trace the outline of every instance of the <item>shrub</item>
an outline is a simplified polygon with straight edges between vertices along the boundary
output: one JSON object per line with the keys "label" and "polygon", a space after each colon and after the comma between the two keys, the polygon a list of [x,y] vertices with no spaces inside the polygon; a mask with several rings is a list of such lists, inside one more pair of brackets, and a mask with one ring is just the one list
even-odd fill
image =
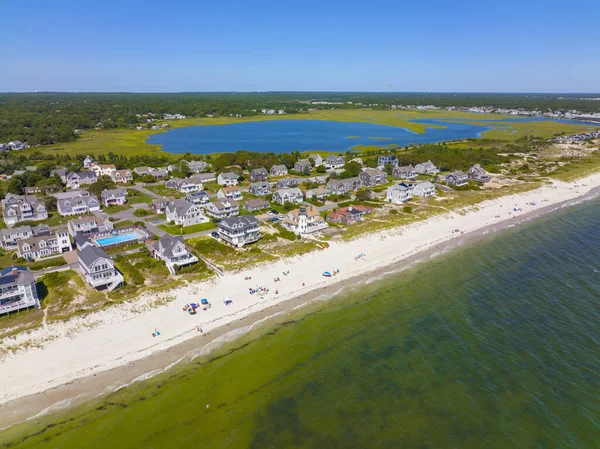
{"label": "shrub", "polygon": [[412,213],[412,208],[409,206],[404,206],[402,210],[403,210],[404,213]]}
{"label": "shrub", "polygon": [[388,212],[392,215],[394,215],[398,214],[398,210],[394,209],[393,209]]}

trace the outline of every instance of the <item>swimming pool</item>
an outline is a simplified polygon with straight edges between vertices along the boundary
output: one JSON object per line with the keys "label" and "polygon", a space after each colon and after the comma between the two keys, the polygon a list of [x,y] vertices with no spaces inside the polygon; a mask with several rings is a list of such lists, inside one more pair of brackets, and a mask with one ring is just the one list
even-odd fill
{"label": "swimming pool", "polygon": [[100,246],[108,246],[127,242],[141,239],[145,238],[137,232],[130,232],[123,234],[117,235],[96,239],[95,242]]}

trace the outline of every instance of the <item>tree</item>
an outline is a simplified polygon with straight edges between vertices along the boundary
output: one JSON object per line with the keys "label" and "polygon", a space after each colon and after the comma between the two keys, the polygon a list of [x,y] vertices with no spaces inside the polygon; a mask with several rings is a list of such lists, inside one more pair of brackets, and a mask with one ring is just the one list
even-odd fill
{"label": "tree", "polygon": [[311,171],[311,167],[309,166],[305,166],[303,170],[303,174],[306,175],[310,175]]}
{"label": "tree", "polygon": [[370,198],[370,193],[365,189],[359,189],[356,194],[356,199],[360,201],[368,201]]}
{"label": "tree", "polygon": [[11,193],[16,195],[20,195],[22,191],[22,187],[23,187],[21,179],[17,176],[14,176],[8,181],[6,189],[7,193]]}
{"label": "tree", "polygon": [[89,186],[87,190],[92,194],[97,195],[95,196],[100,197],[102,192],[108,189],[112,189],[116,187],[116,185],[109,176],[101,176],[97,181]]}
{"label": "tree", "polygon": [[316,172],[319,173],[326,173],[326,169],[324,165],[320,165],[316,167]]}
{"label": "tree", "polygon": [[391,175],[394,167],[394,165],[390,163],[388,163],[384,165],[384,169],[387,174],[390,175]]}
{"label": "tree", "polygon": [[350,161],[352,162],[347,162],[344,166],[345,171],[349,172],[351,176],[349,177],[354,177],[359,175],[361,173],[362,167],[359,163],[355,161]]}
{"label": "tree", "polygon": [[56,198],[52,196],[48,196],[43,198],[42,199],[48,211],[55,211],[57,208],[57,198]]}

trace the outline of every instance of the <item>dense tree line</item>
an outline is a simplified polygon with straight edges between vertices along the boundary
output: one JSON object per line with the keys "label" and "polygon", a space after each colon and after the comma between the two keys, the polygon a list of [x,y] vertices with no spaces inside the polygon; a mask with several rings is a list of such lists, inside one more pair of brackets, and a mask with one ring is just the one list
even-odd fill
{"label": "dense tree line", "polygon": [[339,102],[335,108],[350,109],[366,106],[382,109],[399,104],[467,107],[476,106],[485,106],[547,110],[577,110],[583,112],[600,112],[600,101],[582,100],[583,95],[505,94],[425,93],[382,93],[272,92],[267,93],[205,93],[149,94],[112,93],[104,94],[34,93],[14,94],[0,94],[0,142],[19,140],[35,145],[69,141],[77,138],[76,130],[92,129],[99,126],[103,129],[127,128],[145,124],[145,117],[137,116],[149,113],[161,115],[167,113],[178,113],[190,117],[243,115],[248,116],[260,114],[262,109],[283,109],[289,113],[307,112],[309,108],[330,109],[331,105],[310,104],[312,101]]}

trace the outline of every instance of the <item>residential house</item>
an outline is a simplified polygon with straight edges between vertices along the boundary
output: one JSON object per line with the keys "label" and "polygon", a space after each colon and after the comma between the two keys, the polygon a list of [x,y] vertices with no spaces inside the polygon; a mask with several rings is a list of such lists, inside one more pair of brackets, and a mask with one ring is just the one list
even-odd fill
{"label": "residential house", "polygon": [[57,176],[59,176],[62,182],[66,184],[66,179],[68,172],[66,169],[62,168],[55,168],[57,169],[52,169],[50,172],[50,177]]}
{"label": "residential house", "polygon": [[215,200],[217,201],[210,202],[205,206],[205,210],[206,214],[212,217],[217,219],[221,219],[239,215],[239,205],[236,201],[232,200]]}
{"label": "residential house", "polygon": [[294,168],[295,171],[301,173],[306,173],[307,170],[310,174],[310,171],[312,169],[312,165],[311,162],[307,159],[300,159],[295,163]]}
{"label": "residential house", "polygon": [[167,222],[171,223],[171,222],[184,227],[208,222],[209,220],[204,214],[202,208],[198,205],[179,199],[177,199],[167,205],[166,210],[166,216]]}
{"label": "residential house", "polygon": [[266,169],[263,167],[259,167],[261,168],[252,169],[250,172],[250,180],[253,181],[266,181],[268,177],[268,173]]}
{"label": "residential house", "polygon": [[413,191],[413,195],[419,197],[430,197],[435,195],[435,185],[430,182],[426,181],[426,182],[419,183],[414,186]]}
{"label": "residential house", "polygon": [[386,198],[386,201],[397,204],[406,202],[412,199],[413,195],[413,190],[414,186],[412,184],[400,183],[389,187],[388,186]]}
{"label": "residential house", "polygon": [[248,190],[248,194],[249,193],[256,196],[263,196],[270,195],[271,193],[271,187],[270,183],[266,182],[256,182],[258,183],[253,183],[249,186]]}
{"label": "residential house", "polygon": [[38,297],[35,278],[29,268],[21,266],[13,266],[3,269],[0,273],[0,315],[16,311],[31,308],[29,307],[41,308],[40,302]]}
{"label": "residential house", "polygon": [[168,188],[174,189],[182,193],[187,193],[199,191],[203,189],[203,184],[191,178],[184,179],[178,178],[173,178],[170,180],[166,181],[165,186]]}
{"label": "residential house", "polygon": [[275,165],[271,167],[270,171],[270,175],[274,177],[284,176],[288,174],[288,170],[286,166],[282,164],[278,165]]}
{"label": "residential house", "polygon": [[326,169],[335,169],[342,168],[345,164],[345,162],[344,157],[340,156],[327,156],[324,162],[324,165]]}
{"label": "residential house", "polygon": [[303,195],[301,189],[297,188],[283,188],[276,191],[275,192],[272,197],[272,201],[281,205],[283,205],[287,202],[294,203],[299,203],[303,201]]}
{"label": "residential house", "polygon": [[28,221],[38,221],[47,219],[48,215],[46,207],[44,203],[39,201],[37,197],[33,195],[15,195],[9,192],[2,201],[3,212],[3,216],[5,224],[10,227],[19,222]]}
{"label": "residential house", "polygon": [[89,191],[88,191],[84,189],[74,189],[76,190],[71,190],[64,192],[58,192],[51,195],[58,199],[56,200],[74,198],[78,197],[89,196],[90,195]]}
{"label": "residential house", "polygon": [[362,205],[353,205],[343,208],[337,209],[328,213],[327,220],[331,222],[344,224],[346,225],[350,225],[364,220],[365,215],[371,213],[373,209],[370,207]]}
{"label": "residential house", "polygon": [[324,184],[328,183],[329,175],[318,175],[320,176],[315,176],[303,179],[304,183],[309,182],[319,184]]}
{"label": "residential house", "polygon": [[468,178],[467,176],[464,172],[460,171],[456,171],[446,175],[445,180],[446,184],[452,186],[456,187],[460,187],[468,184]]}
{"label": "residential house", "polygon": [[88,284],[97,289],[106,289],[110,292],[124,283],[124,279],[120,272],[115,267],[114,262],[110,256],[105,253],[102,249],[91,245],[86,245],[78,254],[80,272]]}
{"label": "residential house", "polygon": [[199,173],[201,174],[194,175],[193,178],[198,180],[203,183],[214,182],[217,180],[216,174],[214,173]]}
{"label": "residential house", "polygon": [[485,183],[490,181],[492,179],[485,170],[480,164],[476,164],[470,168],[467,174],[468,179],[477,182]]}
{"label": "residential house", "polygon": [[63,216],[68,216],[82,214],[100,210],[100,203],[96,195],[89,195],[80,197],[64,199],[59,199],[57,202],[57,209],[59,214]]}
{"label": "residential house", "polygon": [[151,174],[150,173],[154,170],[150,167],[137,167],[133,169],[133,172],[140,176]]}
{"label": "residential house", "polygon": [[83,164],[84,168],[89,169],[95,163],[94,159],[90,156],[89,155],[84,159]]}
{"label": "residential house", "polygon": [[198,205],[202,205],[207,204],[210,200],[209,195],[204,191],[200,191],[198,192],[193,192],[186,195],[184,199],[189,202]]}
{"label": "residential house", "polygon": [[218,191],[217,196],[220,199],[228,199],[232,200],[239,201],[243,199],[240,188],[235,186],[231,186],[229,187],[223,187]]}
{"label": "residential house", "polygon": [[315,189],[311,189],[306,192],[306,198],[309,199],[317,199],[321,200],[323,199],[330,194],[329,190],[325,187],[321,186]]}
{"label": "residential house", "polygon": [[118,189],[114,189],[104,190],[101,194],[101,199],[103,204],[108,207],[109,206],[117,205],[121,206],[125,204],[127,200],[126,196],[128,195],[128,191],[126,189],[122,189],[116,188]]}
{"label": "residential house", "polygon": [[379,167],[383,167],[388,164],[392,164],[395,168],[399,165],[399,161],[397,157],[393,155],[389,155],[383,156],[385,155],[380,155],[378,158],[378,165]]}
{"label": "residential house", "polygon": [[97,177],[105,176],[109,176],[110,177],[115,170],[116,172],[116,166],[113,164],[93,164],[89,169],[95,173]]}
{"label": "residential house", "polygon": [[79,189],[81,186],[93,184],[97,181],[97,177],[95,172],[91,171],[86,171],[82,172],[78,172],[68,173],[66,176],[65,183],[69,188],[74,189]]}
{"label": "residential house", "polygon": [[21,150],[25,149],[25,145],[23,142],[16,140],[18,141],[14,141],[8,142],[9,143],[5,146],[10,150]]}
{"label": "residential house", "polygon": [[[164,197],[160,198],[156,198],[151,201],[150,207],[153,212],[157,214],[160,214],[165,213],[167,205],[175,200],[175,198],[173,197]],[[186,199],[187,201],[187,197],[186,195]]]}
{"label": "residential house", "polygon": [[157,179],[164,179],[168,177],[169,175],[167,170],[163,168],[157,168],[159,169],[154,169],[148,173],[150,174],[148,175],[152,176]]}
{"label": "residential house", "polygon": [[128,183],[133,181],[133,175],[131,170],[125,169],[123,170],[116,170],[111,173],[111,177],[114,182],[117,183]]}
{"label": "residential house", "polygon": [[199,173],[204,171],[208,169],[209,164],[203,161],[193,161],[187,162],[188,161],[183,161],[181,162],[186,162],[189,168],[190,171],[194,173]]}
{"label": "residential house", "polygon": [[256,217],[249,215],[251,216],[244,216],[225,218],[218,223],[218,233],[221,240],[232,245],[232,246],[239,247],[258,241],[262,236],[259,227],[259,223]]}
{"label": "residential house", "polygon": [[25,239],[18,242],[17,251],[18,256],[31,261],[35,261],[67,252],[73,249],[67,229],[61,229],[50,235],[42,235]]}
{"label": "residential house", "polygon": [[323,159],[321,155],[317,154],[310,154],[308,157],[308,159],[313,161],[315,167],[317,167],[321,165],[323,165]]}
{"label": "residential house", "polygon": [[298,179],[296,178],[283,178],[279,180],[278,179],[276,186],[277,189],[298,187]]}
{"label": "residential house", "polygon": [[112,223],[107,216],[99,217],[92,216],[88,217],[82,217],[74,219],[68,221],[67,227],[70,235],[74,237],[78,234],[92,235],[112,230],[114,227]]}
{"label": "residential house", "polygon": [[75,235],[73,239],[75,244],[75,248],[80,251],[87,246],[94,246],[89,237],[87,234],[80,233]]}
{"label": "residential house", "polygon": [[172,236],[167,234],[161,237],[152,248],[152,254],[156,259],[164,261],[171,274],[175,274],[176,268],[186,266],[198,262],[198,258],[190,252],[190,249],[185,244],[183,237],[179,236]]}
{"label": "residential house", "polygon": [[258,211],[267,209],[270,207],[270,203],[267,201],[263,199],[250,199],[243,203],[242,208],[243,209],[248,212],[258,212]]}
{"label": "residential house", "polygon": [[307,235],[325,229],[329,226],[320,214],[318,209],[314,206],[307,206],[290,211],[286,216],[282,223],[285,228],[299,235]]}
{"label": "residential house", "polygon": [[410,180],[414,180],[417,176],[416,169],[411,165],[406,166],[394,167],[392,170],[392,176],[396,178],[400,178]]}
{"label": "residential house", "polygon": [[429,160],[429,161],[422,163],[416,164],[415,169],[416,173],[421,174],[434,175],[438,173],[439,173],[439,169]]}
{"label": "residential house", "polygon": [[370,168],[365,168],[359,175],[361,182],[362,186],[366,187],[370,187],[383,184],[387,182],[387,176],[386,172],[378,169]]}
{"label": "residential house", "polygon": [[333,194],[344,194],[353,191],[357,190],[362,187],[362,182],[359,177],[352,177],[354,178],[340,179],[330,179],[325,187]]}
{"label": "residential house", "polygon": [[238,183],[238,175],[233,172],[223,172],[225,173],[220,173],[217,178],[217,184],[219,185],[230,186],[236,186]]}
{"label": "residential house", "polygon": [[42,224],[33,227],[29,226],[21,226],[10,229],[0,229],[0,245],[2,248],[7,250],[16,249],[18,241],[40,235],[50,235],[50,229],[46,224]]}

